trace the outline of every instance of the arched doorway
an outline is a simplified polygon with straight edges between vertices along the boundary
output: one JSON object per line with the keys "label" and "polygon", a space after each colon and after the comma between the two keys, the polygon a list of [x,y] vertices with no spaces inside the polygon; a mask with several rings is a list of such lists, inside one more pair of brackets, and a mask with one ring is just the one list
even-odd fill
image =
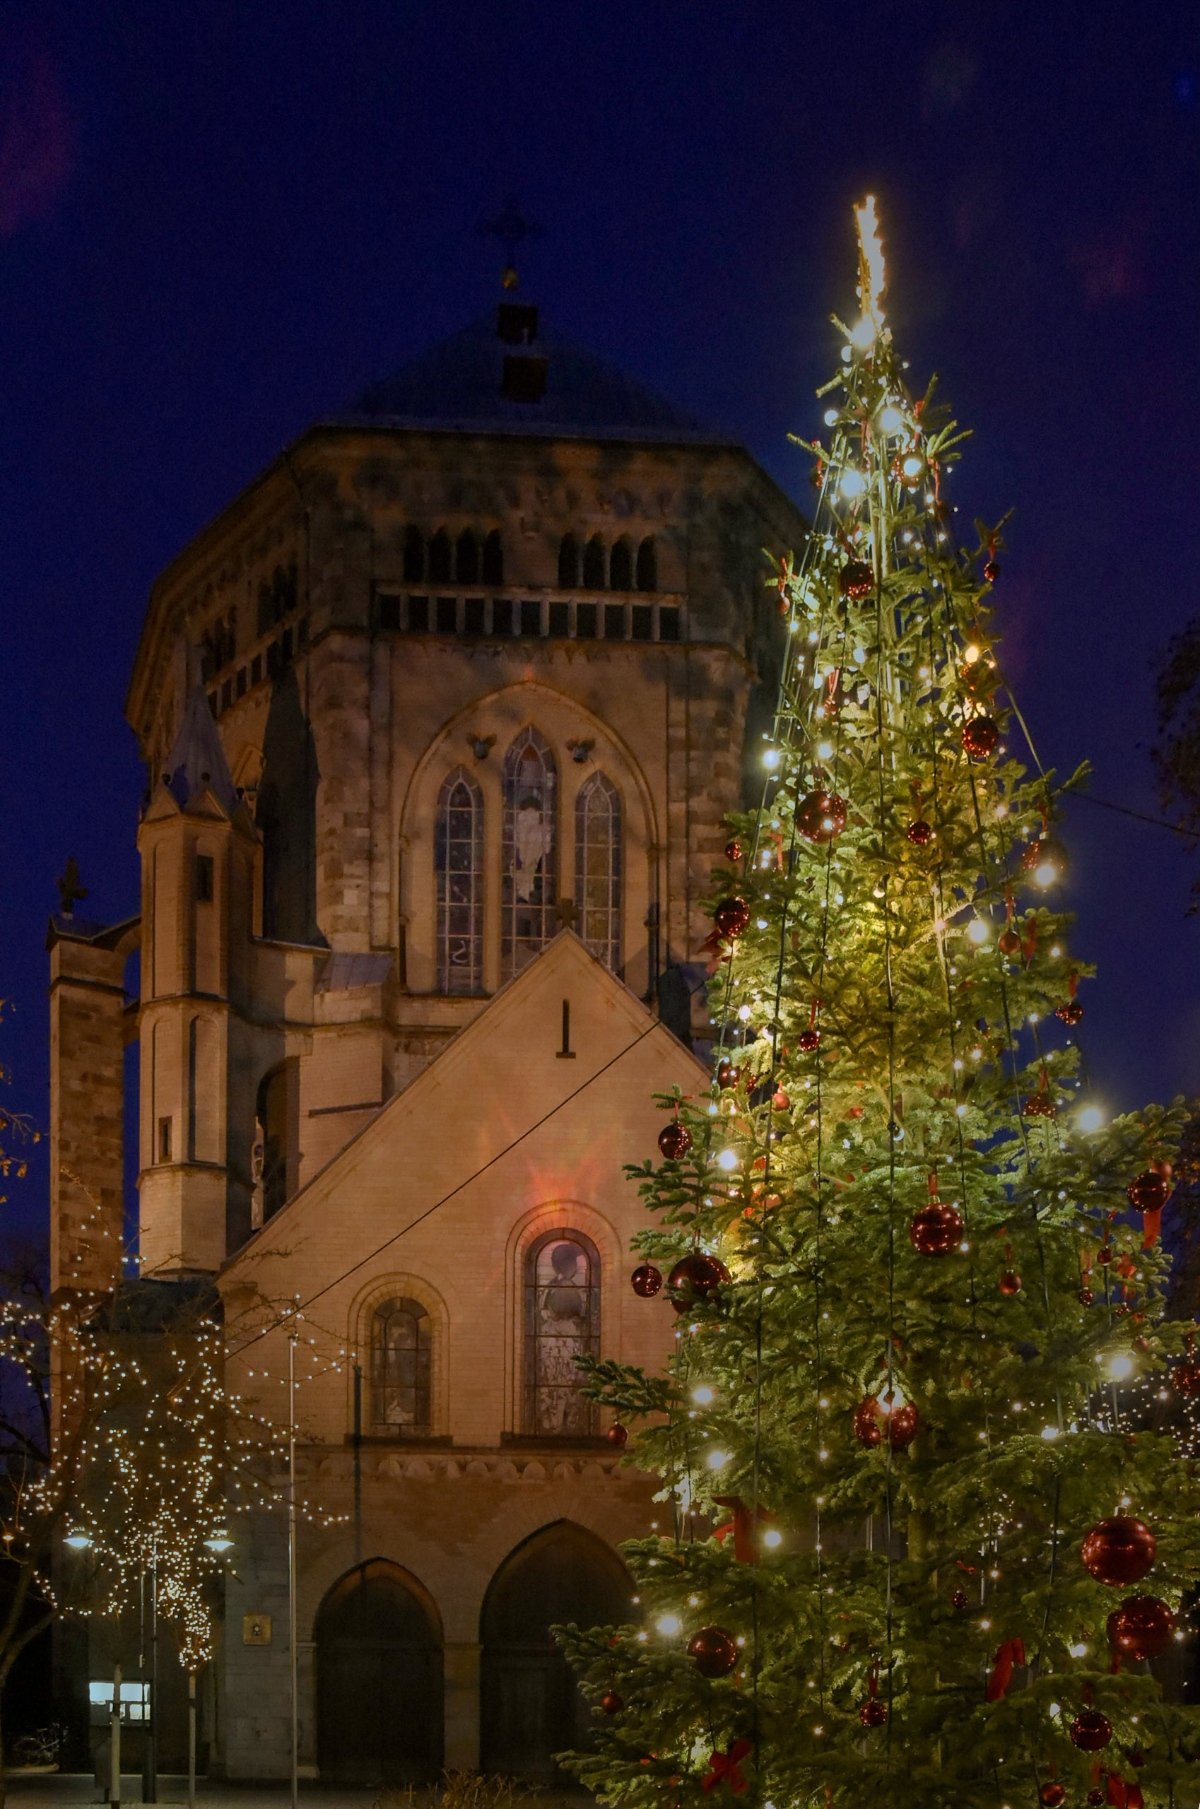
{"label": "arched doorway", "polygon": [[590,1744],[591,1718],[566,1661],[549,1631],[552,1626],[572,1621],[582,1626],[627,1623],[632,1615],[632,1584],[618,1556],[598,1538],[570,1522],[558,1522],[529,1538],[504,1561],[491,1582],[483,1606],[481,1632],[483,1648],[481,1736],[481,1764],[486,1772],[548,1780],[555,1778],[553,1753]]}
{"label": "arched doorway", "polygon": [[443,1711],[441,1638],[432,1608],[414,1581],[396,1566],[378,1558],[356,1567],[336,1584],[323,1602],[316,1624],[317,1731],[319,1767],[323,1781],[369,1785],[428,1781],[441,1766]]}

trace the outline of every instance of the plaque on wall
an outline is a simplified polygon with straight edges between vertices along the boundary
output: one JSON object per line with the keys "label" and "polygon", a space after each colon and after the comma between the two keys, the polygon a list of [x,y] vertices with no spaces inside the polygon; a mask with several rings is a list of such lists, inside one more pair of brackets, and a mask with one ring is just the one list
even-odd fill
{"label": "plaque on wall", "polygon": [[272,1643],[272,1620],[269,1615],[250,1613],[243,1616],[243,1644],[253,1646],[266,1646]]}

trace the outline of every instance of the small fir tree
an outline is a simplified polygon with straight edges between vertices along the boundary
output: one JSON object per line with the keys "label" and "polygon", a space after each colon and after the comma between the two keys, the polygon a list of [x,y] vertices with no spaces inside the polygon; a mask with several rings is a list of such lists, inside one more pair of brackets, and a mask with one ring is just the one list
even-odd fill
{"label": "small fir tree", "polygon": [[721,1032],[710,1095],[669,1102],[660,1163],[636,1172],[656,1225],[641,1236],[635,1290],[677,1314],[675,1355],[664,1378],[603,1361],[593,1367],[593,1390],[635,1432],[628,1457],[661,1478],[665,1528],[626,1547],[643,1624],[564,1635],[597,1713],[596,1749],[570,1763],[604,1802],[682,1808],[731,1794],[781,1809],[1194,1802],[1200,1730],[1159,1679],[1179,1665],[1183,1599],[1198,1572],[1200,1488],[1171,1425],[1139,1430],[1122,1390],[1160,1371],[1182,1396],[1200,1390],[1186,1323],[1165,1320],[1160,1222],[1184,1110],[1152,1108],[1105,1124],[1081,1077],[1079,984],[1093,971],[1070,953],[1056,822],[1065,785],[1040,768],[1004,679],[991,619],[1001,536],[977,523],[978,545],[956,551],[946,483],[964,437],[927,392],[911,393],[882,311],[883,271],[871,201],[858,211],[861,320],[849,327],[814,460],[818,500],[809,541],[778,579],[788,644],[762,809],[737,821],[714,897],[712,1012]]}

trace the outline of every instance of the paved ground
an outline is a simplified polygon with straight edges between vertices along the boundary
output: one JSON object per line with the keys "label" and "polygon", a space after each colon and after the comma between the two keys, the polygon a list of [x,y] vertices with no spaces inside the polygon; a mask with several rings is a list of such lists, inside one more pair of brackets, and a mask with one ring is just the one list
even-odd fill
{"label": "paved ground", "polygon": [[[7,1780],[7,1809],[72,1809],[100,1802],[91,1775],[12,1771]],[[436,1809],[439,1793],[426,1790],[336,1788],[300,1782],[301,1809],[411,1809]],[[201,1779],[197,1783],[197,1800],[207,1809],[287,1809],[291,1799],[287,1784],[235,1785]],[[581,1809],[593,1800],[586,1796],[548,1791],[522,1793],[529,1809]],[[158,1802],[166,1806],[186,1803],[186,1777],[159,1773]],[[141,1804],[140,1774],[122,1775],[122,1803]]]}

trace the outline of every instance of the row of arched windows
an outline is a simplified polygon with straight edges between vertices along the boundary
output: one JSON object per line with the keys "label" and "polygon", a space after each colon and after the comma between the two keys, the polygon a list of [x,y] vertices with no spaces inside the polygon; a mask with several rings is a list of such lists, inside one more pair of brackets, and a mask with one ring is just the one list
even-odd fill
{"label": "row of arched windows", "polygon": [[[525,1253],[523,1268],[522,1378],[521,1431],[528,1435],[556,1437],[586,1436],[595,1430],[594,1406],[584,1395],[579,1359],[598,1355],[600,1334],[600,1259],[594,1244],[581,1232],[564,1227],[542,1234]],[[396,1295],[379,1302],[372,1311],[369,1326],[367,1428],[375,1436],[424,1436],[433,1430],[432,1372],[435,1329],[428,1309],[412,1297]]]}
{"label": "row of arched windows", "polygon": [[210,624],[201,642],[200,653],[202,678],[206,682],[236,657],[237,634],[237,609],[232,607]]}
{"label": "row of arched windows", "polygon": [[410,524],[405,531],[403,547],[403,571],[405,581],[413,583],[485,585],[498,586],[503,584],[503,550],[500,532],[494,529],[482,536],[469,528],[461,531],[454,540],[443,527],[427,539],[420,528]]}
{"label": "row of arched windows", "polygon": [[[558,773],[552,749],[535,728],[526,726],[505,752],[502,773],[500,977],[510,979],[551,939],[557,926]],[[446,776],[439,793],[435,838],[438,990],[454,994],[474,994],[483,987],[485,859],[484,797],[478,783],[466,769],[460,767]],[[622,828],[620,798],[613,783],[598,770],[582,785],[575,800],[575,925],[588,950],[615,971],[619,968],[622,891]]]}
{"label": "row of arched windows", "polygon": [[622,536],[609,547],[598,533],[581,543],[572,532],[563,536],[559,549],[558,572],[559,587],[563,589],[607,589],[626,592],[632,591],[653,592],[657,589],[657,556],[654,536],[646,536],[635,546],[630,536]]}

